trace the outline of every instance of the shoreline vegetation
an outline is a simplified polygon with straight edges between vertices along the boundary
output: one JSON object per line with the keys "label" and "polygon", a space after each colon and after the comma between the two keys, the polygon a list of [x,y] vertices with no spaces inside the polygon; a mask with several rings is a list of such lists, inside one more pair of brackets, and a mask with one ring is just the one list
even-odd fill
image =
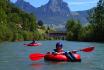
{"label": "shoreline vegetation", "polygon": [[[36,19],[31,12],[31,14],[26,13],[23,11],[22,11],[19,9],[13,4],[8,0],[0,0],[0,41],[14,41],[29,40],[34,40],[32,39],[39,40],[48,39],[47,35],[46,37],[46,32],[52,31],[53,30],[49,28],[44,26],[42,21],[40,19],[39,21],[37,20]],[[51,39],[50,37],[49,39]]]}
{"label": "shoreline vegetation", "polygon": [[89,23],[83,26],[81,25],[79,21],[76,21],[72,19],[73,20],[68,20],[67,24],[66,25],[67,31],[67,35],[66,39],[69,40],[81,41],[96,42],[104,42],[104,0],[99,0],[99,3],[98,1],[97,6],[92,9],[88,12],[89,14],[89,18],[88,16]]}
{"label": "shoreline vegetation", "polygon": [[[10,3],[10,1],[8,0],[0,0],[0,42],[5,41],[19,41],[34,40],[32,39],[39,40],[59,40],[63,38],[61,38],[49,37],[48,34],[49,32],[53,32],[57,31],[53,28],[44,26],[44,24],[41,20],[37,20],[36,17],[34,17],[32,13],[29,14],[23,11],[22,11],[15,6],[14,4]],[[104,36],[103,38],[104,34],[104,2],[103,0],[99,0],[99,1],[96,7],[90,10],[89,13],[89,18],[88,16],[89,23],[86,25],[82,25],[81,26],[80,21],[76,21],[73,19],[68,20],[65,27],[66,27],[66,31],[67,35],[65,36],[65,40],[72,41],[78,41],[95,42],[104,42]]]}

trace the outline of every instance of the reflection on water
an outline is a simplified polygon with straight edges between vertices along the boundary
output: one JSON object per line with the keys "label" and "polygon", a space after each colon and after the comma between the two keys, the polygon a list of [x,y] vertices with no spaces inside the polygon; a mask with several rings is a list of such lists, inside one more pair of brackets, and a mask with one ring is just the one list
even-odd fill
{"label": "reflection on water", "polygon": [[36,70],[42,70],[42,68],[44,65],[44,63],[33,63],[29,65]]}
{"label": "reflection on water", "polygon": [[[55,65],[59,65],[69,63],[67,62],[61,62],[49,61],[45,61],[42,63],[43,62],[38,63],[40,62],[31,62],[33,63],[29,65],[35,70],[46,70],[48,69],[43,69],[47,66],[49,66],[53,65],[51,66]],[[53,69],[54,69],[54,68],[53,67]],[[51,70],[51,69],[50,68],[50,70]]]}
{"label": "reflection on water", "polygon": [[52,65],[59,64],[63,64],[68,62],[62,61],[50,61],[44,60],[45,63],[50,64],[54,64]]}

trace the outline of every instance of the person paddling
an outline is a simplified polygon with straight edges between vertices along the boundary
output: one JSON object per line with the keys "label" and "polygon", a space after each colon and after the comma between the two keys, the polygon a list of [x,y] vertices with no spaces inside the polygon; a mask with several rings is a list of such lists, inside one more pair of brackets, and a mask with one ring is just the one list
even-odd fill
{"label": "person paddling", "polygon": [[70,61],[74,62],[75,60],[76,62],[76,59],[73,54],[77,52],[75,51],[73,51],[69,52],[71,51],[66,52],[63,50],[63,46],[62,43],[58,42],[56,44],[56,50],[55,48],[53,54],[62,54],[66,56],[69,60]]}
{"label": "person paddling", "polygon": [[63,53],[64,52],[62,43],[58,42],[56,44],[56,48],[54,50],[55,53]]}
{"label": "person paddling", "polygon": [[36,43],[34,39],[33,40],[31,44],[35,44]]}

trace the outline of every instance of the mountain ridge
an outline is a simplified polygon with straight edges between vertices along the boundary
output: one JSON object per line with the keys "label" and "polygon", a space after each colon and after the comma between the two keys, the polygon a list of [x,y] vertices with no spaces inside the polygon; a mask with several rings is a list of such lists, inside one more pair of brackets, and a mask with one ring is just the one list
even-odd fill
{"label": "mountain ridge", "polygon": [[37,18],[38,20],[42,20],[44,23],[49,24],[57,24],[55,25],[61,24],[65,24],[69,18],[70,19],[81,20],[79,21],[83,24],[88,23],[87,16],[88,18],[88,14],[87,11],[80,11],[76,12],[78,11],[72,12],[68,6],[68,4],[62,0],[48,0],[50,1],[46,4],[42,6],[37,8],[33,7],[30,3],[26,2],[23,0],[17,0],[17,2],[15,4],[16,6],[29,13],[33,13]]}

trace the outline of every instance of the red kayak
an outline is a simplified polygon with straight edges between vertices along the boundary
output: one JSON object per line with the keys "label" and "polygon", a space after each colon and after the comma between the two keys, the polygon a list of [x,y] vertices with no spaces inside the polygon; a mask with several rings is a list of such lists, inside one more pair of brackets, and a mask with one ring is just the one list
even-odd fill
{"label": "red kayak", "polygon": [[30,46],[40,46],[42,44],[38,43],[32,43],[34,44],[29,43],[31,44],[25,44],[23,45]]}
{"label": "red kayak", "polygon": [[[79,49],[79,50],[71,51],[71,55],[69,51],[68,54],[66,54],[66,51],[65,54],[55,54],[55,53],[50,53],[49,51],[47,54],[42,54],[42,53],[32,53],[29,55],[29,59],[33,61],[36,61],[41,59],[44,58],[45,60],[48,60],[48,61],[68,61],[71,62],[72,60],[73,62],[80,62],[81,61],[81,56],[78,54],[76,52],[82,51],[82,52],[92,52],[94,50],[95,47],[94,46],[88,47],[87,48]],[[75,61],[73,61],[72,59],[73,59],[74,56]],[[68,57],[68,56],[71,56],[71,58]],[[72,57],[73,54],[73,57]],[[68,55],[68,56],[67,55]]]}
{"label": "red kayak", "polygon": [[[44,57],[45,60],[52,61],[70,61],[70,59],[64,55],[62,54],[46,54]],[[81,61],[81,58],[79,54],[75,53],[73,54],[76,59],[76,61]]]}

